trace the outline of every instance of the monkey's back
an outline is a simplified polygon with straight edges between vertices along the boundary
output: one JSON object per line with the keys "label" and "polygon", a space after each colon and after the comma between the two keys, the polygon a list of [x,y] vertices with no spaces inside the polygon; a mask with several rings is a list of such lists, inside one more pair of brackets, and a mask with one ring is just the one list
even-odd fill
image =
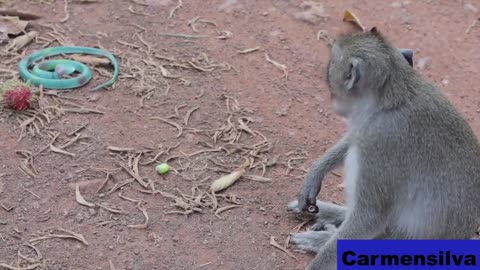
{"label": "monkey's back", "polygon": [[[363,134],[357,142],[363,157],[362,170],[365,176],[370,175],[382,180],[378,183],[371,183],[371,188],[388,192],[392,194],[388,199],[392,204],[389,216],[389,225],[387,229],[393,238],[470,238],[478,227],[477,220],[480,215],[480,146],[476,137],[469,125],[463,117],[434,86],[427,82],[421,81],[413,96],[404,104],[398,108],[373,115],[370,121],[359,131]],[[366,156],[366,149],[371,153],[378,153],[374,156]],[[386,164],[383,168],[375,164]]]}

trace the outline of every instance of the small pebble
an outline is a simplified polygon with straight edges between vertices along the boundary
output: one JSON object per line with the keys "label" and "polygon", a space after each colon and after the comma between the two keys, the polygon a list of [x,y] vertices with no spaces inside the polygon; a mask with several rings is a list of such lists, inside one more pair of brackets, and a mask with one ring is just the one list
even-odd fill
{"label": "small pebble", "polygon": [[96,102],[100,99],[100,95],[98,94],[93,94],[89,96],[88,95],[87,100],[89,100],[91,102]]}

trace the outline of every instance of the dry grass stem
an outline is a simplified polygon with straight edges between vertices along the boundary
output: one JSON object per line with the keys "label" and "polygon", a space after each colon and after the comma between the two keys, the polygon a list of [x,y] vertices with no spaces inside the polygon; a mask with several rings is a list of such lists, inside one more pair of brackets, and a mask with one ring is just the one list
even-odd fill
{"label": "dry grass stem", "polygon": [[183,38],[190,39],[208,38],[208,36],[200,35],[193,35],[177,33],[161,33],[158,35],[169,37]]}
{"label": "dry grass stem", "polygon": [[[52,239],[53,238],[72,239],[76,240],[87,246],[89,245],[88,243],[82,234],[75,233],[71,231],[61,228],[57,228],[43,236],[36,237],[29,240],[29,244],[30,243],[34,244],[42,240]],[[66,234],[56,234],[51,232],[57,231]]]}
{"label": "dry grass stem", "polygon": [[5,268],[3,269],[14,270],[31,270],[35,269],[39,267],[42,267],[42,263],[38,263],[32,264],[28,266],[24,267],[16,267],[9,265],[8,265],[4,263],[0,263],[0,269]]}
{"label": "dry grass stem", "polygon": [[66,22],[70,17],[70,15],[68,11],[68,0],[64,0],[64,9],[63,9],[65,14],[64,17],[59,21],[62,23]]}
{"label": "dry grass stem", "polygon": [[472,29],[480,22],[480,17],[476,18],[475,18],[473,22],[468,26],[465,32],[465,34],[469,34]]}
{"label": "dry grass stem", "polygon": [[186,115],[185,113],[184,122],[185,126],[188,126],[188,122],[190,118],[192,113],[200,108],[198,107],[200,106],[197,106],[187,111]]}
{"label": "dry grass stem", "polygon": [[277,68],[282,71],[283,71],[284,75],[281,77],[287,78],[288,76],[287,66],[283,64],[281,64],[270,58],[270,57],[268,53],[265,53],[265,55],[266,61],[272,64]]}
{"label": "dry grass stem", "polygon": [[75,186],[75,197],[77,202],[82,205],[89,207],[95,207],[95,204],[88,202],[87,202],[81,194],[80,191],[79,185],[78,182]]}
{"label": "dry grass stem", "polygon": [[222,207],[217,209],[214,214],[216,214],[214,215],[220,219],[223,219],[219,214],[225,211],[235,208],[242,207],[239,205],[227,205],[229,206]]}
{"label": "dry grass stem", "polygon": [[148,183],[147,183],[142,179],[140,175],[139,175],[123,164],[119,162],[118,161],[118,165],[126,172],[131,176],[141,185],[146,188],[149,186]]}
{"label": "dry grass stem", "polygon": [[290,257],[294,259],[295,260],[297,260],[296,256],[293,255],[290,251],[278,244],[273,236],[271,236],[270,239],[270,245],[271,245],[278,249],[282,251]]}
{"label": "dry grass stem", "polygon": [[143,224],[127,225],[127,227],[137,229],[146,229],[148,226],[149,221],[149,217],[147,212],[145,208],[142,203],[139,203],[137,206],[137,208],[141,211],[145,218],[145,222]]}
{"label": "dry grass stem", "polygon": [[98,194],[106,185],[110,177],[110,173],[108,171],[105,179],[98,188],[95,193],[96,194]]}
{"label": "dry grass stem", "polygon": [[172,121],[170,121],[164,118],[158,117],[152,117],[149,119],[155,120],[159,120],[168,124],[176,128],[177,128],[178,132],[176,136],[177,138],[181,136],[183,134],[183,130],[181,126],[178,124]]}
{"label": "dry grass stem", "polygon": [[117,214],[124,214],[125,212],[121,209],[114,208],[106,205],[104,204],[97,204],[97,206],[109,212]]}
{"label": "dry grass stem", "polygon": [[253,181],[265,183],[273,182],[272,181],[270,178],[262,177],[264,176],[254,175],[244,175],[243,178]]}
{"label": "dry grass stem", "polygon": [[132,148],[120,147],[112,146],[108,146],[107,149],[113,152],[132,152],[136,149]]}
{"label": "dry grass stem", "polygon": [[175,12],[183,6],[182,0],[177,0],[177,4],[169,13],[168,20],[169,18],[169,20],[173,18],[175,14]]}
{"label": "dry grass stem", "polygon": [[327,31],[325,30],[319,30],[317,33],[317,40],[323,39],[330,47],[333,46],[334,42],[334,40],[329,36]]}
{"label": "dry grass stem", "polygon": [[248,48],[237,52],[240,54],[247,54],[258,51],[261,48],[259,47],[256,47],[252,48]]}

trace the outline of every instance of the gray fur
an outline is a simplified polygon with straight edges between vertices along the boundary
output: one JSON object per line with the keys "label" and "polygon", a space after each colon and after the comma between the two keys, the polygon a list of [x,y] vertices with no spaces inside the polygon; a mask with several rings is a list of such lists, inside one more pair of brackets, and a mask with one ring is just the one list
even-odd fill
{"label": "gray fur", "polygon": [[[339,225],[338,230],[305,232],[292,235],[292,241],[301,248],[318,253],[306,269],[313,270],[317,269],[326,270],[336,269],[336,239],[470,239],[476,232],[480,210],[480,148],[479,143],[468,123],[439,90],[415,71],[401,53],[382,37],[377,29],[371,31],[344,36],[337,40],[332,48],[331,57],[328,67],[328,78],[334,110],[347,119],[347,131],[340,141],[313,164],[305,179],[297,201],[291,202],[288,206],[296,212],[303,212],[312,204],[316,204],[320,211],[315,214],[317,229],[325,228],[333,223]],[[333,211],[317,199],[325,174],[344,163],[346,210]],[[357,64],[352,65],[353,58]]]}

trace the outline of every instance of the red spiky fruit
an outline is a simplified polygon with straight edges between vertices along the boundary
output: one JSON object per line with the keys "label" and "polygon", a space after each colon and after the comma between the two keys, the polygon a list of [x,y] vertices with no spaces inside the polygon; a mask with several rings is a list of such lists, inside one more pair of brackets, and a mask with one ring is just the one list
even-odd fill
{"label": "red spiky fruit", "polygon": [[31,106],[30,104],[32,95],[31,90],[24,86],[21,86],[17,87],[17,88],[5,91],[3,94],[3,102],[5,107],[9,109],[20,111],[25,110],[30,108]]}

